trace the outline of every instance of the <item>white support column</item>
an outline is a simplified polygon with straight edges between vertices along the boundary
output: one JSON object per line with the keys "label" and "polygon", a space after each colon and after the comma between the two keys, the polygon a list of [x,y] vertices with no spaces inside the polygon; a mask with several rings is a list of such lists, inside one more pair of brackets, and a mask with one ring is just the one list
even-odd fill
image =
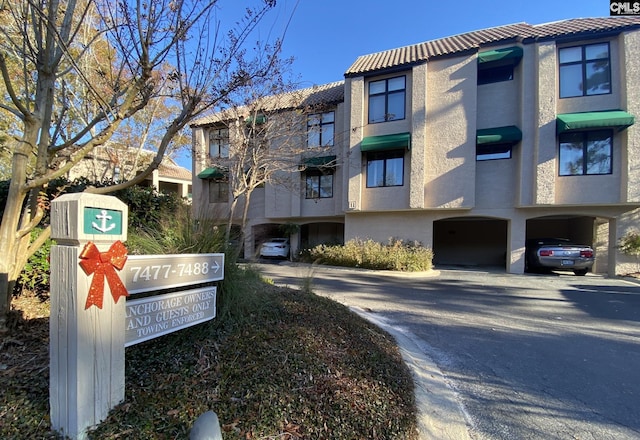
{"label": "white support column", "polygon": [[102,308],[92,305],[85,307],[93,278],[104,274],[87,275],[79,264],[87,243],[93,242],[101,253],[110,251],[110,246],[117,241],[126,241],[128,212],[126,205],[114,197],[88,194],[70,194],[64,195],[53,201],[51,210],[52,236],[56,243],[51,250],[50,378],[50,411],[52,428],[73,439],[85,439],[87,429],[96,425],[106,418],[110,409],[124,400],[124,383],[125,302],[123,297],[116,303],[112,297],[108,283],[105,278]]}

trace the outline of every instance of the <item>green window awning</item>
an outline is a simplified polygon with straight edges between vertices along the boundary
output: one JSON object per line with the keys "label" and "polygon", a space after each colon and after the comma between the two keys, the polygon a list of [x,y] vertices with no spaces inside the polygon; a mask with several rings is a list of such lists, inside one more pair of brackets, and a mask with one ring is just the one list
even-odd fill
{"label": "green window awning", "polygon": [[522,137],[522,132],[517,126],[505,126],[504,127],[500,127],[477,130],[476,143],[478,145],[503,144],[514,144],[521,141]]}
{"label": "green window awning", "polygon": [[245,124],[248,126],[254,124],[254,120],[256,125],[260,125],[266,123],[267,119],[265,115],[259,115],[255,116],[250,116],[245,119]]}
{"label": "green window awning", "polygon": [[201,179],[217,179],[226,177],[226,171],[219,168],[211,167],[205,169],[198,174],[197,177]]}
{"label": "green window awning", "polygon": [[604,111],[558,114],[556,123],[557,133],[561,133],[569,131],[578,130],[602,128],[607,128],[611,127],[620,130],[624,129],[634,124],[634,116],[624,111],[618,110],[612,110],[610,111]]}
{"label": "green window awning", "polygon": [[500,65],[517,65],[523,56],[523,48],[516,46],[505,48],[488,51],[479,52],[477,56],[478,64],[481,67],[490,67]]}
{"label": "green window awning", "polygon": [[333,155],[329,156],[316,157],[308,158],[304,159],[300,167],[301,170],[308,169],[331,168],[336,168],[336,162],[337,156]]}
{"label": "green window awning", "polygon": [[410,149],[410,133],[402,133],[400,134],[396,134],[365,137],[361,143],[361,152],[369,152],[390,150],[399,149]]}

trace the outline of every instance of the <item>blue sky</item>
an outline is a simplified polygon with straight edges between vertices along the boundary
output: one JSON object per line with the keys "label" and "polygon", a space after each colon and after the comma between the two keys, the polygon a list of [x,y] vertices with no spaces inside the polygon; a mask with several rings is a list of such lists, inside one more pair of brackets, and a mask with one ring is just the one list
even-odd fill
{"label": "blue sky", "polygon": [[302,87],[342,80],[344,73],[358,56],[414,44],[435,39],[491,27],[522,22],[537,24],[571,18],[609,16],[609,0],[469,0],[465,1],[413,0],[380,1],[370,0],[278,0],[278,7],[285,11],[279,14],[284,17],[293,10],[293,17],[285,35],[284,46],[284,55],[295,57],[294,72],[300,76]]}
{"label": "blue sky", "polygon": [[[572,18],[609,16],[609,0],[468,0],[464,1],[414,0],[379,1],[373,0],[278,0],[275,14],[270,15],[260,29],[259,39],[273,38],[284,35],[283,56],[295,58],[292,73],[302,88],[342,80],[344,73],[359,56],[486,28],[522,22],[538,24]],[[239,17],[237,8],[252,1],[231,0],[220,3],[220,19],[232,16],[234,21]],[[191,169],[190,158],[181,158],[178,163]],[[228,9],[232,2],[236,2],[232,10]]]}

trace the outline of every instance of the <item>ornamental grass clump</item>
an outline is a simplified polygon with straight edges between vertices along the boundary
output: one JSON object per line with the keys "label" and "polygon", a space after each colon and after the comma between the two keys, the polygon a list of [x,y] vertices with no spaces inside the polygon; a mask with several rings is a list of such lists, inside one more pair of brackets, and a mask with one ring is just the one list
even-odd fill
{"label": "ornamental grass clump", "polygon": [[417,242],[411,242],[398,239],[390,239],[386,245],[370,239],[353,239],[342,245],[320,245],[306,251],[302,255],[303,261],[329,265],[348,267],[355,267],[378,270],[391,270],[412,272],[417,271],[426,271],[432,269],[433,254],[432,250],[421,245]]}

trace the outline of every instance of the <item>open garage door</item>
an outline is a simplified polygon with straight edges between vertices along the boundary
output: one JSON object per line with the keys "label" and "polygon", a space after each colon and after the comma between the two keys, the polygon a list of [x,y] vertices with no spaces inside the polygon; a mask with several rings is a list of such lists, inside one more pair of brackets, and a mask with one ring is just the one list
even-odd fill
{"label": "open garage door", "polygon": [[609,219],[588,216],[570,215],[555,215],[534,218],[527,220],[526,229],[526,239],[541,238],[565,238],[575,243],[583,244],[591,246],[595,250],[596,256],[596,261],[592,271],[599,273],[606,273],[608,269],[609,235]]}
{"label": "open garage door", "polygon": [[439,220],[434,223],[434,238],[433,242],[434,260],[436,266],[441,265],[488,266],[506,268],[508,220],[476,217],[478,218],[455,218]]}

